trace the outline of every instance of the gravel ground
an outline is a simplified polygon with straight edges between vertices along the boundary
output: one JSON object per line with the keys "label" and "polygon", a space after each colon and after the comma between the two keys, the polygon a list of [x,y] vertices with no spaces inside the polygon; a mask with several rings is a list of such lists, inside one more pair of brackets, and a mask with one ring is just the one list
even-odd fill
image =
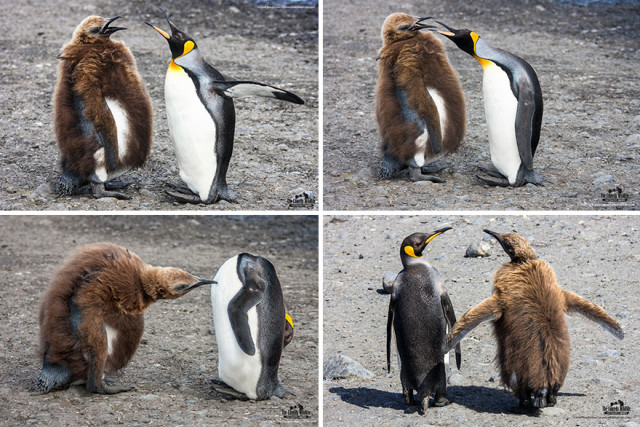
{"label": "gravel ground", "polygon": [[[294,421],[282,415],[293,405],[300,404],[309,412],[309,418],[301,420],[304,424],[316,424],[318,419],[318,278],[317,251],[318,222],[315,216],[262,217],[114,216],[1,216],[0,280],[3,284],[3,294],[0,300],[0,391],[0,425],[137,425],[144,424],[167,425],[260,425],[287,424]],[[155,302],[145,312],[145,330],[139,349],[117,380],[117,384],[134,385],[138,391],[109,396],[87,394],[81,386],[45,395],[30,395],[28,388],[42,365],[36,356],[38,340],[37,303],[53,272],[69,254],[81,245],[100,241],[109,241],[129,248],[152,265],[175,266],[203,277],[212,277],[225,260],[243,251],[266,257],[275,265],[288,309],[293,318],[295,327],[294,339],[283,352],[279,374],[281,383],[298,396],[293,400],[273,399],[259,402],[225,401],[212,390],[210,380],[217,377],[217,351],[208,289],[196,290],[177,300]]]}
{"label": "gravel ground", "polygon": [[[304,191],[318,192],[318,113],[318,9],[314,6],[303,8],[266,8],[249,2],[177,0],[164,5],[176,25],[194,38],[206,60],[223,73],[239,79],[250,79],[286,88],[300,95],[307,102],[302,106],[267,99],[247,98],[236,101],[236,135],[234,151],[227,177],[231,189],[240,193],[242,198],[238,204],[223,202],[210,206],[177,204],[165,194],[166,182],[181,183],[166,120],[164,100],[164,77],[170,57],[169,47],[161,36],[142,22],[147,21],[166,29],[166,21],[153,2],[134,2],[119,0],[87,2],[76,0],[54,1],[0,0],[0,5],[11,12],[0,15],[0,50],[4,59],[0,67],[3,86],[0,95],[0,210],[265,210],[316,209],[315,204],[292,208],[287,199]],[[128,202],[110,198],[95,200],[88,196],[56,197],[48,187],[60,174],[52,120],[52,97],[57,76],[58,61],[56,57],[63,45],[68,42],[75,27],[88,15],[104,16],[122,15],[121,25],[129,28],[113,37],[125,42],[136,58],[138,70],[151,97],[154,110],[154,135],[150,157],[143,168],[124,174],[123,179],[132,183],[127,193],[134,198]]]}
{"label": "gravel ground", "polygon": [[[408,0],[403,2],[373,2],[362,0],[326,0],[324,6],[324,198],[325,209],[368,210],[410,209],[415,210],[587,210],[640,208],[640,189],[637,184],[640,171],[640,2],[578,4],[571,2],[485,0],[481,2]],[[553,182],[544,187],[488,188],[475,179],[478,165],[491,165],[482,97],[482,69],[476,61],[445,38],[441,37],[453,66],[459,73],[467,104],[467,133],[461,150],[442,161],[448,167],[440,176],[448,181],[443,184],[409,182],[406,176],[389,181],[376,181],[375,176],[381,160],[378,131],[374,117],[374,99],[377,51],[381,47],[380,28],[385,17],[394,12],[404,12],[420,16],[433,16],[455,28],[471,28],[492,45],[514,53],[531,63],[536,70],[543,90],[544,112],[540,143],[534,159],[534,168]],[[627,202],[603,203],[601,194],[620,186],[628,195]]]}
{"label": "gravel ground", "polygon": [[[636,369],[640,361],[637,351],[640,341],[638,326],[638,278],[640,234],[640,218],[633,216],[598,217],[594,216],[428,216],[416,217],[351,216],[324,218],[323,363],[332,355],[341,354],[354,359],[375,375],[372,379],[354,378],[324,381],[324,425],[459,425],[620,425],[638,421],[640,374]],[[579,316],[567,317],[572,347],[570,368],[555,407],[545,409],[536,417],[511,412],[518,406],[518,399],[501,388],[493,360],[496,347],[490,323],[481,324],[462,340],[462,363],[460,372],[451,367],[447,394],[454,403],[442,408],[430,408],[423,418],[415,408],[407,409],[403,401],[397,364],[393,362],[390,376],[386,371],[386,327],[389,296],[381,293],[383,274],[400,272],[399,246],[403,238],[416,231],[429,232],[447,225],[455,227],[430,243],[425,255],[442,275],[457,316],[491,295],[493,274],[508,258],[499,245],[482,232],[483,227],[500,232],[516,231],[530,241],[539,258],[548,261],[554,269],[561,287],[576,293],[605,308],[625,329],[625,338],[621,342],[597,325]],[[602,406],[621,399],[632,410],[628,418],[603,415]],[[491,243],[490,256],[486,258],[464,258],[467,246],[484,240]]]}

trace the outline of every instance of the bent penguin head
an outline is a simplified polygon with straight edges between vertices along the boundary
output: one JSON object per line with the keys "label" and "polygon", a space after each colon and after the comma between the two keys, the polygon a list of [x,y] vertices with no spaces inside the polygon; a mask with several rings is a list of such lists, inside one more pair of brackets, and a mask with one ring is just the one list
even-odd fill
{"label": "bent penguin head", "polygon": [[105,18],[98,16],[89,16],[82,21],[76,28],[73,34],[72,41],[77,44],[91,44],[104,43],[109,41],[111,35],[116,32],[121,30],[125,30],[127,28],[111,26],[112,23],[122,17],[116,16],[109,18]]}
{"label": "bent penguin head", "polygon": [[420,30],[434,28],[432,26],[422,23],[423,20],[430,19],[430,17],[420,18],[402,13],[393,13],[386,18],[382,26],[381,35],[384,44],[386,45],[398,41],[415,37],[419,32]]}
{"label": "bent penguin head", "polygon": [[496,239],[501,245],[504,250],[510,257],[512,262],[524,262],[537,259],[535,252],[527,240],[518,234],[510,233],[500,234],[487,229],[482,230]]}
{"label": "bent penguin head", "polygon": [[143,287],[146,294],[154,301],[160,299],[176,299],[188,293],[199,286],[214,284],[217,282],[199,278],[180,269],[169,267],[151,267],[142,275]]}

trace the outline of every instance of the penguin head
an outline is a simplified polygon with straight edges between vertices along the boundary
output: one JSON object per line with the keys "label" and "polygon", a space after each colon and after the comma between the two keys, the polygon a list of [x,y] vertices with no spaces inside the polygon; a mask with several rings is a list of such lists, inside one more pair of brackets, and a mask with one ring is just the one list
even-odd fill
{"label": "penguin head", "polygon": [[504,250],[510,257],[512,262],[519,263],[537,259],[535,252],[527,240],[518,234],[512,233],[500,234],[487,229],[482,230],[496,239],[501,245]]}
{"label": "penguin head", "polygon": [[150,267],[142,276],[142,284],[146,294],[154,301],[160,299],[176,299],[186,294],[196,288],[205,285],[215,284],[217,282],[199,278],[188,273],[180,269],[169,267]]}
{"label": "penguin head", "polygon": [[438,33],[445,36],[451,40],[462,50],[477,59],[483,66],[485,65],[483,61],[487,61],[477,51],[477,46],[480,36],[476,33],[467,29],[454,29],[439,21],[435,21],[439,24],[446,28],[448,31],[437,30]]}
{"label": "penguin head", "polygon": [[429,29],[434,27],[429,25],[423,24],[422,21],[432,18],[430,17],[419,18],[403,13],[393,13],[386,18],[382,27],[381,35],[384,46],[394,42],[415,37],[421,29]]}
{"label": "penguin head", "polygon": [[127,29],[123,27],[118,27],[110,26],[113,22],[122,17],[118,16],[109,18],[105,18],[98,16],[89,16],[82,21],[74,31],[72,41],[77,44],[94,44],[107,42],[112,34],[118,31]]}
{"label": "penguin head", "polygon": [[165,10],[159,7],[159,9],[163,12],[171,30],[171,35],[159,28],[147,22],[144,23],[158,31],[168,42],[172,55],[172,60],[176,60],[176,59],[186,55],[191,52],[197,50],[197,46],[194,40],[187,34],[180,30],[173,24]]}
{"label": "penguin head", "polygon": [[400,251],[401,259],[404,267],[423,257],[423,252],[429,242],[439,235],[453,228],[451,227],[446,227],[431,233],[415,233],[405,238],[402,243]]}

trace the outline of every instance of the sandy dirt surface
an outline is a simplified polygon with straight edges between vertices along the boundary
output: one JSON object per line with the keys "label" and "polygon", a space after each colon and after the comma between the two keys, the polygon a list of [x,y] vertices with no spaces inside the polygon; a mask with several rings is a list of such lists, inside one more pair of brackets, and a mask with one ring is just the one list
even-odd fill
{"label": "sandy dirt surface", "polygon": [[[270,425],[297,421],[316,425],[318,417],[318,276],[317,249],[318,222],[316,216],[259,217],[87,216],[1,216],[0,227],[3,231],[0,248],[0,280],[3,284],[3,294],[0,300],[0,401],[0,425],[147,425]],[[202,277],[213,277],[219,267],[229,258],[244,251],[268,258],[275,265],[286,303],[295,325],[294,339],[283,352],[279,374],[281,383],[298,396],[293,400],[274,399],[259,402],[225,401],[211,389],[211,379],[217,377],[217,356],[209,289],[198,289],[177,300],[155,302],[145,312],[145,329],[141,344],[131,362],[117,378],[116,384],[133,385],[138,391],[109,396],[87,394],[81,385],[45,395],[31,395],[27,390],[42,365],[36,356],[38,342],[37,303],[54,271],[68,255],[81,245],[99,241],[109,241],[129,248],[150,264],[179,267]],[[283,417],[283,412],[300,403],[310,418],[298,420]]]}
{"label": "sandy dirt surface", "polygon": [[[392,209],[439,210],[547,210],[640,209],[640,189],[638,185],[640,149],[640,2],[614,4],[592,3],[586,6],[570,2],[486,0],[481,2],[445,1],[373,2],[361,0],[327,0],[324,4],[324,192],[325,208],[339,210]],[[377,181],[375,177],[381,160],[377,127],[374,117],[374,99],[377,66],[375,59],[381,46],[380,29],[385,17],[394,12],[403,12],[419,16],[433,16],[455,28],[471,28],[491,45],[514,53],[528,61],[536,70],[543,90],[544,112],[540,143],[534,159],[534,168],[553,182],[544,187],[488,188],[475,179],[478,165],[490,166],[490,158],[482,95],[482,68],[474,59],[441,35],[451,63],[459,73],[467,105],[467,132],[463,145],[457,153],[443,159],[442,164],[449,167],[440,175],[447,183],[411,183],[406,175],[390,181]],[[629,195],[627,202],[603,203],[601,195],[618,186]]]}
{"label": "sandy dirt surface", "polygon": [[[86,2],[75,0],[66,1],[0,0],[0,5],[11,12],[0,15],[0,50],[4,59],[0,68],[2,87],[0,94],[0,210],[266,210],[315,209],[317,205],[291,206],[287,199],[303,191],[318,192],[318,64],[318,9],[314,6],[303,8],[269,8],[246,2],[178,0],[163,4],[177,26],[195,39],[204,58],[221,72],[232,77],[268,83],[295,92],[306,101],[302,106],[267,99],[245,98],[236,101],[236,139],[227,179],[231,189],[243,197],[237,205],[223,202],[211,206],[178,204],[165,194],[166,182],[182,184],[168,129],[164,101],[164,77],[170,57],[169,45],[157,32],[143,24],[148,21],[166,30],[168,26],[154,2],[106,1]],[[129,29],[114,35],[115,39],[125,41],[137,61],[137,67],[152,101],[154,116],[153,144],[150,157],[144,167],[126,174],[121,178],[132,183],[127,192],[134,199],[122,202],[113,198],[94,200],[88,196],[56,197],[47,187],[60,173],[52,121],[53,115],[52,96],[56,82],[59,50],[69,40],[75,27],[88,15],[123,16],[119,23]]]}
{"label": "sandy dirt surface", "polygon": [[[527,217],[453,216],[392,217],[366,216],[362,217],[324,217],[324,231],[323,360],[336,353],[349,356],[374,374],[372,379],[351,378],[324,382],[324,425],[501,425],[621,425],[638,421],[640,381],[637,350],[640,340],[638,329],[639,281],[636,273],[639,266],[640,220],[636,217],[531,216]],[[457,316],[491,295],[493,274],[509,258],[494,240],[488,258],[464,258],[466,249],[471,243],[490,238],[481,229],[486,228],[499,232],[516,231],[530,241],[539,258],[548,261],[554,269],[560,286],[576,293],[601,306],[621,324],[625,331],[625,338],[621,342],[596,324],[579,316],[567,317],[572,351],[569,371],[554,408],[546,408],[537,417],[512,413],[519,401],[500,386],[493,360],[496,347],[490,323],[481,324],[462,340],[462,370],[451,369],[448,391],[452,404],[442,408],[430,408],[424,417],[415,408],[407,409],[403,401],[395,352],[390,376],[386,371],[386,329],[389,295],[380,293],[383,274],[400,272],[399,245],[403,239],[414,232],[429,232],[447,225],[455,227],[428,244],[425,256],[442,275]],[[628,417],[604,416],[602,406],[621,399],[632,411]]]}

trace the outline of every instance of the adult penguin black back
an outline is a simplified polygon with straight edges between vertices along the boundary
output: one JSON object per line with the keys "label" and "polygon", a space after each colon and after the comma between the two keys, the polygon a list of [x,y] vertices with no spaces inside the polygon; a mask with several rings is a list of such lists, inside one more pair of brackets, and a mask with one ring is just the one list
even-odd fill
{"label": "adult penguin black back", "polygon": [[[446,379],[445,358],[448,363],[448,353],[444,356],[441,351],[442,345],[447,334],[447,329],[451,330],[456,321],[454,310],[439,272],[427,262],[423,256],[423,252],[429,242],[452,227],[446,227],[431,233],[414,233],[403,240],[400,251],[403,269],[397,276],[392,286],[387,328],[387,367],[390,372],[391,335],[393,330],[396,336],[396,343],[401,363],[401,379],[404,400],[407,405],[414,405],[413,391],[416,389],[423,413],[427,410],[429,397],[435,392],[434,406],[443,406],[449,403],[446,397]],[[456,364],[459,370],[461,362],[460,346],[456,346]]]}
{"label": "adult penguin black back", "polygon": [[265,84],[242,80],[234,80],[224,76],[203,59],[193,38],[177,28],[171,21],[165,11],[161,8],[171,29],[171,35],[147,22],[145,23],[157,31],[168,41],[172,56],[165,80],[165,100],[169,125],[180,170],[180,176],[189,188],[177,187],[178,192],[168,190],[168,194],[185,203],[215,203],[221,200],[236,202],[237,195],[227,188],[226,176],[233,148],[235,125],[235,112],[232,98],[254,96],[274,98],[298,104],[304,104],[303,100],[293,93]]}
{"label": "adult penguin black back", "polygon": [[152,111],[150,99],[137,72],[134,58],[123,42],[111,40],[110,35],[125,28],[111,25],[120,17],[107,18],[91,16],[84,19],[75,30],[70,42],[64,46],[58,58],[61,60],[57,85],[54,96],[54,124],[57,144],[61,154],[62,174],[55,186],[56,192],[62,195],[73,195],[85,184],[91,184],[94,197],[116,197],[120,199],[131,199],[128,195],[113,190],[127,185],[110,181],[131,169],[142,166],[149,154],[152,134]]}
{"label": "adult penguin black back", "polygon": [[278,381],[278,371],[280,359],[283,349],[291,340],[293,335],[293,324],[290,316],[286,313],[282,291],[274,266],[264,258],[242,253],[226,261],[216,274],[217,285],[211,292],[214,323],[218,353],[218,372],[220,380],[234,390],[215,389],[220,392],[239,398],[262,400],[272,396],[283,397],[290,394]]}
{"label": "adult penguin black back", "polygon": [[495,169],[481,168],[491,176],[478,178],[489,185],[500,186],[520,186],[530,183],[541,186],[547,180],[533,170],[533,158],[539,141],[543,112],[543,101],[541,88],[535,71],[526,61],[506,51],[492,47],[475,33],[467,29],[457,30],[437,21],[449,31],[437,31],[451,40],[462,50],[477,59],[483,68],[483,94],[486,118],[489,136],[491,159]]}

